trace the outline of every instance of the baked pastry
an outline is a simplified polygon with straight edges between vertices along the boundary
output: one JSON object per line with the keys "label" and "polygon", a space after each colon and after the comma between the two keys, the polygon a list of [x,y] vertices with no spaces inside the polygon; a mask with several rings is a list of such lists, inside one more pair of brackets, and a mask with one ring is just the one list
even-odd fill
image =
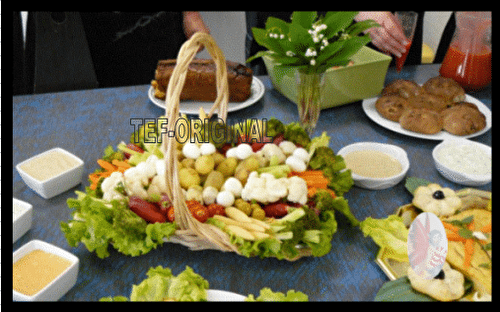
{"label": "baked pastry", "polygon": [[427,92],[435,96],[441,97],[445,101],[450,103],[464,101],[465,99],[465,90],[454,80],[450,78],[439,76],[430,79],[423,85],[423,89]]}
{"label": "baked pastry", "polygon": [[424,92],[423,92],[417,96],[410,97],[408,100],[409,104],[412,108],[423,108],[435,111],[440,112],[446,109],[447,108],[447,104],[445,101],[438,97],[428,93]]}
{"label": "baked pastry", "polygon": [[443,129],[443,123],[441,115],[438,112],[426,109],[411,109],[404,111],[399,120],[401,127],[407,130],[419,133],[426,134],[435,134],[439,132]]}
{"label": "baked pastry", "polygon": [[397,79],[388,84],[382,91],[382,95],[386,95],[395,94],[399,95],[402,97],[407,99],[413,96],[417,96],[423,91],[422,87],[413,81],[401,79]]}
{"label": "baked pastry", "polygon": [[[215,101],[217,96],[216,85],[216,67],[213,60],[197,59],[191,62],[188,68],[185,84],[179,100],[211,101]],[[249,68],[243,65],[230,61],[226,61],[228,74],[229,96],[229,102],[241,102],[247,100],[251,94],[251,87],[253,76],[253,71]],[[151,83],[155,91],[155,97],[161,99],[165,99],[169,81],[176,64],[176,59],[159,60],[155,74],[155,79]]]}
{"label": "baked pastry", "polygon": [[449,108],[448,108],[442,112],[443,120],[443,127],[446,131],[455,135],[462,136],[469,135],[480,131],[486,127],[486,118],[473,103],[461,102]]}
{"label": "baked pastry", "polygon": [[408,101],[402,97],[392,94],[394,95],[386,95],[381,97],[376,101],[375,106],[377,110],[383,117],[392,121],[398,122],[400,117],[404,111],[408,109]]}

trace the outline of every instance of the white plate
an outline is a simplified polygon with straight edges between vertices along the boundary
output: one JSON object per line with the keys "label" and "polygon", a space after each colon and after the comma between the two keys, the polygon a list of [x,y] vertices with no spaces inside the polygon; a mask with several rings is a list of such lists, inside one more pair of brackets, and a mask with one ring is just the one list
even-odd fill
{"label": "white plate", "polygon": [[213,290],[209,289],[208,291],[207,289],[207,301],[211,302],[211,301],[215,302],[220,301],[244,301],[246,297],[245,296],[230,292],[221,290]]}
{"label": "white plate", "polygon": [[413,132],[402,128],[399,123],[387,119],[381,116],[376,109],[375,104],[378,98],[378,97],[371,98],[363,100],[362,105],[364,111],[368,117],[376,123],[385,128],[402,134],[414,137],[433,140],[443,140],[453,138],[469,138],[481,135],[490,129],[492,125],[492,117],[490,109],[477,99],[469,95],[466,95],[465,101],[475,104],[478,108],[480,112],[484,114],[486,118],[486,127],[482,130],[473,134],[465,136],[457,136],[445,131],[442,131],[436,134],[430,135]]}
{"label": "white plate", "polygon": [[[265,88],[261,80],[254,76],[252,80],[251,90],[251,94],[249,98],[245,101],[241,102],[228,102],[228,113],[240,110],[256,103],[263,95],[265,91]],[[200,106],[208,113],[213,105],[213,102],[185,101],[180,101],[180,113],[198,115]],[[165,108],[165,100],[158,99],[154,95],[154,89],[152,86],[149,88],[148,95],[152,102],[159,107]]]}

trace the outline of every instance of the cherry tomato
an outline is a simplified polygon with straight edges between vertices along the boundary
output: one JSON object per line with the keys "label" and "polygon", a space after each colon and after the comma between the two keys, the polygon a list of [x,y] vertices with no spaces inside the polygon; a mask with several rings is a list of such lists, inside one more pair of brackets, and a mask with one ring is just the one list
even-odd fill
{"label": "cherry tomato", "polygon": [[218,215],[225,216],[225,211],[224,206],[217,204],[214,203],[207,206],[207,210],[209,215],[209,217],[213,217],[214,215]]}
{"label": "cherry tomato", "polygon": [[200,208],[195,208],[191,210],[191,213],[196,220],[202,223],[206,222],[209,217],[209,214],[207,209],[203,207],[198,207]]}

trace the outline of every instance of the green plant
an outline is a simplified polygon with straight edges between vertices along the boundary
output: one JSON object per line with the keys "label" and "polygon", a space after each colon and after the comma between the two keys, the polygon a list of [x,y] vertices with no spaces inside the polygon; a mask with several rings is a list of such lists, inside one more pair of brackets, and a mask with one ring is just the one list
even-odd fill
{"label": "green plant", "polygon": [[292,14],[290,23],[270,16],[266,22],[265,29],[257,28],[252,28],[253,36],[258,44],[268,49],[267,51],[261,51],[249,58],[247,62],[266,55],[272,57],[278,65],[289,66],[297,66],[302,71],[309,73],[321,73],[333,66],[343,66],[347,64],[352,56],[371,40],[368,34],[361,34],[367,29],[380,26],[376,22],[369,20],[353,23],[354,18],[359,12],[327,12],[323,18],[313,11],[307,12],[298,11]]}

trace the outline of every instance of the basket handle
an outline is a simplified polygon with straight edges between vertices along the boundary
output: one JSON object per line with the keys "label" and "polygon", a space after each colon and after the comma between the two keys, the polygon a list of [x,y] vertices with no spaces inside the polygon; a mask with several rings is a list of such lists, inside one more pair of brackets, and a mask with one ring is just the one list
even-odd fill
{"label": "basket handle", "polygon": [[209,34],[198,32],[193,35],[190,39],[183,44],[178,54],[176,65],[169,81],[166,98],[166,115],[168,122],[168,132],[164,134],[164,139],[163,141],[166,159],[166,176],[167,194],[171,200],[174,208],[174,214],[176,222],[180,229],[196,229],[198,225],[186,206],[185,199],[181,189],[176,158],[177,158],[177,150],[175,137],[167,137],[166,134],[175,133],[175,126],[179,117],[179,107],[180,97],[185,81],[189,65],[200,48],[204,46],[208,51],[215,63],[216,67],[217,98],[209,113],[209,118],[215,110],[218,109],[220,117],[225,123],[227,116],[227,105],[229,97],[226,62],[225,57],[213,38]]}

